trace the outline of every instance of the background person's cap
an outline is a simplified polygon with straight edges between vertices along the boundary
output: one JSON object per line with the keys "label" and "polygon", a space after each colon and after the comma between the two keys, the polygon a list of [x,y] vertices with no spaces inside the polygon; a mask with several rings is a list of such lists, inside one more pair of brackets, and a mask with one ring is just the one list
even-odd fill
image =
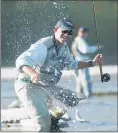
{"label": "background person's cap", "polygon": [[59,27],[63,29],[61,30],[72,30],[73,32],[74,28],[74,23],[73,25],[72,21],[69,20],[65,18],[63,19],[58,21],[56,25],[56,27]]}
{"label": "background person's cap", "polygon": [[87,28],[83,26],[81,26],[78,31],[87,32],[89,31],[88,28]]}

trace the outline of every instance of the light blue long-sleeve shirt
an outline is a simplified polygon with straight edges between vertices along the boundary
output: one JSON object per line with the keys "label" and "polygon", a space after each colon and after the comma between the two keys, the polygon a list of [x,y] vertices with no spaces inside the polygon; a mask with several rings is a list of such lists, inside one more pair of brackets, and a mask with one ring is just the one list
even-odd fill
{"label": "light blue long-sleeve shirt", "polygon": [[[36,43],[31,45],[31,47],[19,56],[16,61],[16,68],[19,70],[21,70],[21,68],[23,65],[27,65],[31,67],[32,68],[37,70],[39,74],[39,79],[43,82],[45,82],[50,83],[50,82],[55,84],[56,83],[60,80],[61,76],[61,70],[66,69],[64,68],[71,69],[78,69],[78,61],[74,60],[71,54],[70,53],[69,49],[67,45],[68,44],[63,44],[60,48],[59,53],[57,56],[56,50],[54,46],[53,37],[51,36],[49,37],[43,38],[36,42]],[[18,79],[29,79],[30,81],[30,77],[29,77],[24,73],[21,71],[18,76]]]}
{"label": "light blue long-sleeve shirt", "polygon": [[77,36],[74,41],[72,45],[72,49],[74,54],[75,54],[75,58],[80,61],[85,60],[89,60],[90,59],[88,55],[87,54],[96,52],[97,50],[97,46],[90,46],[85,39],[79,36]]}

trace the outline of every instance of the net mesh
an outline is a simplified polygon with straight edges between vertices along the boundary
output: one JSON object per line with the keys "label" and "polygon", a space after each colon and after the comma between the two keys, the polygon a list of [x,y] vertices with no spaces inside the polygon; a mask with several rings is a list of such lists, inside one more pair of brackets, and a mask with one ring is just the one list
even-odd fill
{"label": "net mesh", "polygon": [[49,108],[52,108],[59,107],[65,110],[69,110],[67,109],[74,107],[78,105],[79,101],[86,98],[85,95],[78,93],[74,91],[70,90],[66,88],[62,88],[62,87],[55,85],[56,86],[46,85],[39,83],[41,84],[37,85],[37,88],[41,89],[41,92],[43,89],[44,93],[48,94],[49,100],[48,98],[47,104]]}

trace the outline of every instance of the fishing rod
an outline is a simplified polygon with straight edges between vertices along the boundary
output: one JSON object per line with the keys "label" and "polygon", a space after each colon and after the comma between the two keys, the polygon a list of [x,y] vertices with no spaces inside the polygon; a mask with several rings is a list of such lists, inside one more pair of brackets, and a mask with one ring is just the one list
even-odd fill
{"label": "fishing rod", "polygon": [[[97,25],[96,16],[95,9],[95,5],[94,0],[91,2],[93,3],[93,7],[94,19],[95,26],[96,36],[98,49],[98,54],[100,54],[100,47],[98,38]],[[109,74],[108,73],[104,73],[103,75],[102,66],[103,65],[99,65],[100,72],[101,78],[101,82],[103,83],[104,82],[108,82],[111,78]]]}

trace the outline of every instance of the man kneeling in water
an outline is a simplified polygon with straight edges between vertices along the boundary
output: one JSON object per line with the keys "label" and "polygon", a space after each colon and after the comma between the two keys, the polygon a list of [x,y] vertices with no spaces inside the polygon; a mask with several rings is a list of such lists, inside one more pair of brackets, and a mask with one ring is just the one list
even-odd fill
{"label": "man kneeling in water", "polygon": [[[17,58],[16,63],[16,67],[19,72],[17,78],[15,82],[15,90],[18,97],[21,102],[22,102],[30,117],[32,122],[32,126],[31,131],[50,131],[51,129],[51,117],[49,113],[47,105],[48,97],[49,95],[53,95],[55,100],[57,99],[61,102],[65,104],[67,106],[75,106],[73,105],[72,104],[73,98],[69,97],[70,98],[66,97],[64,102],[64,95],[61,95],[61,88],[56,85],[59,81],[62,75],[61,70],[66,69],[76,69],[74,70],[90,67],[101,64],[102,62],[102,55],[97,55],[93,60],[85,61],[77,61],[73,59],[70,53],[68,46],[68,42],[72,35],[74,30],[74,26],[72,22],[70,20],[66,19],[61,19],[56,25],[54,29],[54,35],[40,39],[36,43],[32,44],[30,48],[24,52]],[[73,93],[68,90],[68,91],[63,92],[68,96]],[[79,99],[77,96],[74,100]]]}

